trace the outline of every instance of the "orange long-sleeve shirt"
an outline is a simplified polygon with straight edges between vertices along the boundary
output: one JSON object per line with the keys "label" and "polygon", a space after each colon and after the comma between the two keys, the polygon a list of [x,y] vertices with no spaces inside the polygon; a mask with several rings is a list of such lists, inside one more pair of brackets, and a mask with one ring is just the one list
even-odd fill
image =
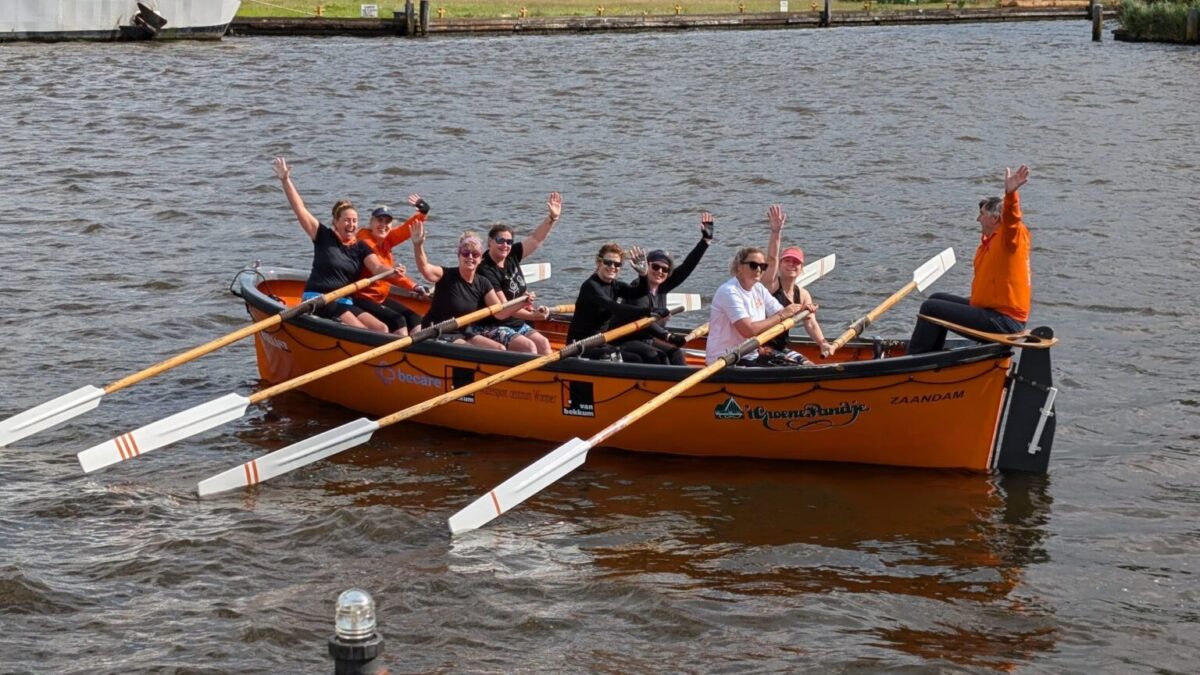
{"label": "orange long-sleeve shirt", "polygon": [[[417,213],[400,225],[392,229],[382,242],[376,241],[368,228],[360,229],[357,233],[358,240],[364,242],[379,258],[382,263],[388,267],[395,265],[391,249],[410,238],[413,224],[425,221],[425,214]],[[383,303],[388,297],[391,285],[395,285],[408,290],[415,288],[416,284],[410,277],[397,278],[378,280],[354,295],[378,303]],[[374,275],[364,266],[359,278],[367,278]]]}
{"label": "orange long-sleeve shirt", "polygon": [[1023,323],[1028,319],[1031,303],[1031,274],[1030,259],[1031,237],[1029,230],[1022,221],[1018,193],[1014,192],[1005,194],[1000,227],[990,236],[982,237],[974,257],[974,274],[969,305],[994,310]]}

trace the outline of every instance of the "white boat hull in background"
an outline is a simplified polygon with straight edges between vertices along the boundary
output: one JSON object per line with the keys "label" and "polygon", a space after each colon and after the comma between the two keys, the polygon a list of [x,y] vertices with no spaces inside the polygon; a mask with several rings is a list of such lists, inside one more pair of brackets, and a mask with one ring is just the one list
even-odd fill
{"label": "white boat hull in background", "polygon": [[139,13],[138,0],[0,0],[0,42],[24,40],[44,41],[67,40],[173,39],[218,39],[223,36],[241,4],[239,0],[141,0],[142,4],[167,21],[155,35],[138,29],[135,18]]}

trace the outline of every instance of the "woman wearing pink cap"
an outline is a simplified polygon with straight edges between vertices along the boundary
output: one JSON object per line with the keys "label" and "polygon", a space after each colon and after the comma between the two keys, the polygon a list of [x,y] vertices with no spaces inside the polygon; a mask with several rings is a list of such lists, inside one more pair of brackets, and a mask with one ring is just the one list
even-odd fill
{"label": "woman wearing pink cap", "polygon": [[[771,229],[771,237],[768,248],[769,267],[763,276],[763,283],[775,299],[785,306],[793,304],[801,305],[811,312],[803,322],[804,329],[813,341],[819,346],[823,357],[830,357],[837,349],[825,339],[816,317],[817,306],[807,290],[797,285],[797,280],[803,272],[804,256],[802,249],[796,246],[788,247],[780,254],[782,228],[786,221],[786,214],[780,205],[776,204],[769,208],[768,213]],[[798,364],[812,364],[805,356],[788,348],[786,335],[780,335],[768,344],[784,359]]]}

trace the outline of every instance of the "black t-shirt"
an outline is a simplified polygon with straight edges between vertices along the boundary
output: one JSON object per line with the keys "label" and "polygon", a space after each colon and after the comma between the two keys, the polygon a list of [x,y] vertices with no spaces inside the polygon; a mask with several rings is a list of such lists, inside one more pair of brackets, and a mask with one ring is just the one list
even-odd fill
{"label": "black t-shirt", "polygon": [[[483,276],[491,282],[493,288],[503,295],[505,300],[510,300],[525,293],[527,288],[520,264],[523,258],[523,241],[512,245],[510,252],[505,261],[503,267],[498,266],[492,259],[489,253],[485,253],[477,271],[477,276]],[[490,319],[485,322],[492,325],[503,325],[518,329],[525,321],[518,318],[512,318],[505,320]]]}
{"label": "black t-shirt", "polygon": [[[799,286],[793,286],[793,292],[796,299],[789,298],[784,291],[781,283],[771,295],[785,307],[798,301],[801,296]],[[781,351],[788,349],[788,345],[789,333],[782,333],[768,342],[768,346]]]}
{"label": "black t-shirt", "polygon": [[429,310],[422,321],[422,326],[427,326],[466,314],[487,306],[486,297],[489,291],[494,290],[490,281],[477,272],[472,282],[468,284],[462,277],[458,267],[444,267],[442,277],[435,283],[433,299]]}
{"label": "black t-shirt", "polygon": [[322,224],[318,224],[316,235],[313,239],[314,252],[311,271],[305,286],[305,292],[327,293],[355,282],[359,279],[359,274],[365,259],[373,253],[367,244],[358,240],[349,245],[343,244],[333,230]]}
{"label": "black t-shirt", "polygon": [[[655,293],[646,295],[627,301],[631,305],[649,308],[667,308],[667,295],[685,281],[692,273],[709,246],[705,240],[701,239],[693,248],[681,264],[671,272],[667,279],[659,286]],[[627,340],[642,340],[654,338],[665,339],[670,332],[664,326],[665,321],[652,324],[645,329],[631,336]],[[632,282],[634,286],[647,282],[644,278],[639,277]]]}

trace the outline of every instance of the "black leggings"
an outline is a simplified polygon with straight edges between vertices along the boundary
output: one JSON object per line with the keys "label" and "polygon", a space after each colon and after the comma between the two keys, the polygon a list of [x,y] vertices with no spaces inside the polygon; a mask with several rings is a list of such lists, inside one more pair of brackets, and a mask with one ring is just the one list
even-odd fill
{"label": "black leggings", "polygon": [[380,304],[358,296],[354,301],[356,305],[360,307],[387,325],[389,331],[394,331],[403,326],[412,332],[421,322],[421,317],[398,301],[387,299],[384,303]]}
{"label": "black leggings", "polygon": [[[943,293],[934,293],[922,303],[919,312],[924,315],[949,321],[966,327],[988,332],[1013,333],[1023,329],[1024,324],[994,310],[969,306],[969,298]],[[908,353],[911,355],[943,350],[947,332],[946,328],[918,319],[910,339]]]}

